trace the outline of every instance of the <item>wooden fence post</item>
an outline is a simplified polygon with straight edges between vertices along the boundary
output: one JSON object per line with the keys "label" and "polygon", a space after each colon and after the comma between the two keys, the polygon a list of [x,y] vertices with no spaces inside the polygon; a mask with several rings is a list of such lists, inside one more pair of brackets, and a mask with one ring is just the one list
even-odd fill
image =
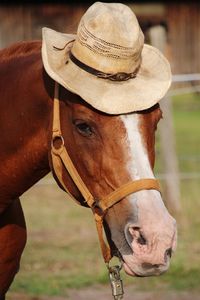
{"label": "wooden fence post", "polygon": [[[181,212],[180,193],[180,182],[179,177],[178,162],[175,147],[174,129],[173,125],[172,110],[172,102],[170,97],[167,95],[161,100],[160,104],[164,117],[161,121],[159,125],[159,129],[161,146],[161,158],[163,163],[164,171],[166,178],[164,185],[164,192],[165,196],[166,204],[169,209],[176,214]],[[150,28],[149,33],[150,40],[152,45],[158,48],[163,53],[166,55],[167,38],[167,34],[165,29],[162,25],[158,25]]]}

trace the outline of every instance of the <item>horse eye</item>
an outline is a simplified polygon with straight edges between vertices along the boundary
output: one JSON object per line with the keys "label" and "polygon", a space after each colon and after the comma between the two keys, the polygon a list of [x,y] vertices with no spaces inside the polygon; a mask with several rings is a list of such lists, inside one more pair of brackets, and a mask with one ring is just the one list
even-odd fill
{"label": "horse eye", "polygon": [[93,132],[91,127],[90,126],[90,125],[85,122],[75,122],[75,125],[78,132],[82,135],[87,137],[91,136]]}

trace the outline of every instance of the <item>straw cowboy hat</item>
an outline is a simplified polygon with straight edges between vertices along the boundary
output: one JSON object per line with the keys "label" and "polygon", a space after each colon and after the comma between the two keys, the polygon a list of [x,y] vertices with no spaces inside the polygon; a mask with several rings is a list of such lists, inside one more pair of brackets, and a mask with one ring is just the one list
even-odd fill
{"label": "straw cowboy hat", "polygon": [[70,91],[78,95],[93,107],[108,114],[122,114],[147,109],[154,105],[166,94],[171,82],[171,73],[170,66],[167,60],[158,49],[144,43],[144,36],[140,28],[136,17],[132,11],[128,6],[118,3],[106,3],[96,2],[91,6],[81,18],[76,35],[60,33],[48,28],[43,28],[42,58],[45,69],[49,76]]}

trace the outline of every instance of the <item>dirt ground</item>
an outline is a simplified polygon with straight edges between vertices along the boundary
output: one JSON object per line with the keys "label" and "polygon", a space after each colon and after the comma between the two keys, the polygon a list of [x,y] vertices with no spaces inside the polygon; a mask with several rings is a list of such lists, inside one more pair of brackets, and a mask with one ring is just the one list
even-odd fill
{"label": "dirt ground", "polygon": [[[8,295],[6,300],[112,300],[113,298],[111,294],[111,290],[108,288],[103,288],[98,286],[94,288],[87,288],[80,290],[70,290],[67,297],[32,297],[20,294],[12,294]],[[156,291],[152,292],[148,292],[134,291],[134,289],[130,287],[126,287],[125,290],[124,300],[200,300],[200,292],[175,292],[177,291],[160,292]]]}

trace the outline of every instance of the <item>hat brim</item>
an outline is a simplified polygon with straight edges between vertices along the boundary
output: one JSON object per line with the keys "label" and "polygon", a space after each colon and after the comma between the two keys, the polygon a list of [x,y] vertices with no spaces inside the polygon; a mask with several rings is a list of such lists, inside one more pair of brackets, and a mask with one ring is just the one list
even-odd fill
{"label": "hat brim", "polygon": [[135,78],[120,82],[99,78],[80,68],[70,60],[68,56],[69,52],[65,47],[63,50],[56,50],[56,48],[63,48],[68,42],[73,41],[76,37],[76,35],[66,34],[60,33],[48,28],[43,28],[42,56],[44,67],[49,76],[70,91],[78,95],[96,109],[109,114],[121,114],[144,110],[149,108],[156,104],[165,95],[171,84],[171,71],[169,63],[159,50],[145,43],[142,52],[142,58],[140,67]]}

